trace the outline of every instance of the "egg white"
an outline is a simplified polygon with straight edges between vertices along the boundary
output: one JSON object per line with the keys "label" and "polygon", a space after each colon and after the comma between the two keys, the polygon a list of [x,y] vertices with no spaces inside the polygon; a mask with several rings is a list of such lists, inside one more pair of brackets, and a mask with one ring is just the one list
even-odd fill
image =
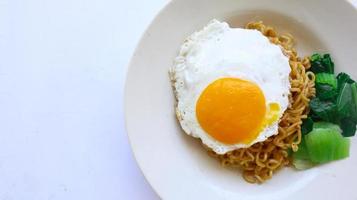
{"label": "egg white", "polygon": [[174,65],[170,70],[170,74],[174,89],[177,101],[176,114],[182,128],[188,135],[201,139],[203,144],[210,148],[218,154],[222,154],[236,149],[248,147],[255,143],[263,141],[278,132],[278,121],[267,127],[263,130],[255,140],[248,144],[240,143],[230,145],[222,143],[216,140],[204,131],[201,127],[196,117],[196,103],[203,90],[211,83],[219,78],[228,77],[234,77],[254,82],[260,87],[264,94],[267,105],[274,102],[280,105],[280,118],[288,105],[288,97],[290,89],[289,77],[290,69],[288,58],[283,53],[280,47],[269,42],[267,38],[258,31],[238,28],[230,28],[227,23],[213,20],[200,31],[194,33],[185,40],[178,55],[175,60]]}

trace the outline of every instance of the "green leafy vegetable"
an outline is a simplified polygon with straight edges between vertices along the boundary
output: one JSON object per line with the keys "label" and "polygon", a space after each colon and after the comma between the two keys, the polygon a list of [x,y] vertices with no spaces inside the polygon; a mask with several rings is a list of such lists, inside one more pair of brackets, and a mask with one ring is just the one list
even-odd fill
{"label": "green leafy vegetable", "polygon": [[355,105],[354,105],[353,101],[351,84],[348,84],[347,82],[342,85],[338,95],[336,103],[337,107],[338,114],[341,119],[344,118],[349,117],[351,113],[350,112],[352,107],[354,108]]}
{"label": "green leafy vegetable", "polygon": [[315,89],[316,87],[316,95],[319,99],[324,100],[330,100],[335,99],[335,98],[337,94],[337,90],[332,86],[328,84],[316,84]]}
{"label": "green leafy vegetable", "polygon": [[316,62],[321,60],[321,58],[320,54],[316,53],[315,53],[310,57],[310,61],[312,62]]}
{"label": "green leafy vegetable", "polygon": [[299,159],[294,159],[292,163],[293,163],[294,167],[299,170],[305,170],[313,167],[317,164],[315,164],[309,160]]}
{"label": "green leafy vegetable", "polygon": [[324,54],[322,59],[323,67],[324,65],[326,69],[327,67],[328,71],[326,71],[333,74],[334,72],[334,64],[330,56],[330,54]]}
{"label": "green leafy vegetable", "polygon": [[293,164],[296,168],[301,170],[310,168],[319,163],[324,163],[345,158],[349,156],[350,141],[348,138],[344,138],[341,134],[341,130],[339,126],[335,124],[327,122],[315,122],[313,125],[313,130],[306,135],[302,137],[301,143],[299,145],[298,151],[292,153],[293,160]]}
{"label": "green leafy vegetable", "polygon": [[316,95],[319,99],[324,100],[334,99],[337,94],[337,80],[334,76],[333,74],[325,73],[319,73],[317,74],[316,75],[315,83],[316,91]]}
{"label": "green leafy vegetable", "polygon": [[310,161],[310,157],[308,152],[304,138],[303,136],[301,142],[298,147],[298,151],[292,153],[293,160],[293,164],[295,168],[299,170],[304,170],[313,167],[315,164]]}
{"label": "green leafy vegetable", "polygon": [[342,134],[346,137],[354,136],[355,135],[357,120],[357,89],[356,84],[347,74],[341,73],[340,73],[337,78],[338,84],[338,91],[339,91],[336,102],[337,108],[337,112],[338,116],[340,119],[340,125],[343,131]]}
{"label": "green leafy vegetable", "polygon": [[301,142],[298,147],[298,151],[294,152],[293,153],[293,158],[296,159],[308,159],[306,160],[310,159],[309,153],[307,147],[306,148],[306,143],[304,138],[303,136]]}
{"label": "green leafy vegetable", "polygon": [[313,121],[311,117],[307,117],[309,118],[304,119],[302,124],[301,127],[301,131],[302,135],[306,135],[307,134],[311,131],[312,131],[313,127]]}
{"label": "green leafy vegetable", "polygon": [[310,102],[310,107],[314,114],[320,118],[325,121],[334,122],[336,117],[336,104],[332,102],[328,101],[322,101],[318,98],[313,98]]}
{"label": "green leafy vegetable", "polygon": [[336,142],[336,148],[333,156],[334,160],[337,160],[349,157],[350,147],[350,140],[348,138],[340,137],[341,139],[337,141]]}
{"label": "green leafy vegetable", "polygon": [[329,54],[319,55],[321,54],[313,54],[310,58],[311,67],[310,70],[315,73],[315,82],[316,96],[310,102],[310,111],[308,117],[302,123],[301,128],[302,138],[297,152],[292,152],[293,164],[297,169],[306,169],[320,163],[324,163],[345,158],[349,156],[350,140],[346,137],[355,136],[357,121],[357,84],[348,74],[341,72],[335,78],[334,73],[334,64]]}
{"label": "green leafy vegetable", "polygon": [[336,78],[337,80],[337,89],[339,92],[341,88],[344,83],[354,83],[354,79],[353,81],[348,74],[342,72],[338,74]]}
{"label": "green leafy vegetable", "polygon": [[341,134],[338,126],[333,124],[324,122],[323,124],[319,124],[319,122],[314,123],[317,124],[310,133],[304,136],[306,142],[306,146],[310,160],[315,163],[325,163],[330,161],[337,160],[348,157],[349,155],[349,145],[350,143],[348,138],[344,138]]}
{"label": "green leafy vegetable", "polygon": [[337,89],[337,80],[334,76],[334,74],[324,73],[320,73],[316,74],[316,76],[315,83],[318,84],[327,84],[331,86],[335,89]]}
{"label": "green leafy vegetable", "polygon": [[329,122],[321,121],[319,122],[317,122],[313,124],[313,129],[332,129],[337,132],[341,133],[342,131],[339,126],[338,126],[335,124]]}
{"label": "green leafy vegetable", "polygon": [[355,105],[351,107],[352,111],[351,109],[351,116],[354,121],[357,122],[357,85],[355,82],[351,84],[352,96],[352,103],[350,103]]}
{"label": "green leafy vegetable", "polygon": [[319,55],[321,54],[314,54],[310,57],[311,69],[316,75],[315,83],[316,93],[316,97],[310,101],[310,105],[311,111],[309,116],[315,121],[321,121],[321,120],[335,123],[341,126],[343,136],[347,137],[355,135],[357,120],[357,87],[355,82],[347,73],[339,73],[335,79],[333,72],[334,70],[334,64],[329,54]]}
{"label": "green leafy vegetable", "polygon": [[346,118],[342,119],[340,124],[343,131],[342,133],[344,137],[350,137],[355,135],[356,129],[356,123],[353,119],[349,118]]}
{"label": "green leafy vegetable", "polygon": [[351,85],[353,100],[354,102],[353,103],[357,105],[357,83],[355,82],[354,81]]}
{"label": "green leafy vegetable", "polygon": [[306,138],[306,143],[311,161],[319,163],[324,163],[333,160],[332,156],[334,155],[335,142],[334,140],[338,137],[334,137],[337,136],[331,131],[327,129],[316,129],[309,133],[311,134],[306,135],[305,140]]}
{"label": "green leafy vegetable", "polygon": [[313,54],[310,59],[311,67],[311,71],[315,73],[319,73],[323,72],[333,74],[334,72],[334,63],[333,63],[329,54],[325,54],[322,56],[318,54]]}
{"label": "green leafy vegetable", "polygon": [[310,118],[314,121],[321,121],[322,120],[318,115],[313,112],[313,110],[310,110],[309,115]]}

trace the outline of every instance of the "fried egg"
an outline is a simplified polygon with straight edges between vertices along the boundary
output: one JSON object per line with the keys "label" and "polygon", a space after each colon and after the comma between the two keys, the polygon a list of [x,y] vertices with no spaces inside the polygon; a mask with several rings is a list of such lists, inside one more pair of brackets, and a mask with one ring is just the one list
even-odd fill
{"label": "fried egg", "polygon": [[185,133],[196,138],[200,138],[203,144],[218,154],[223,154],[236,149],[249,147],[255,143],[263,141],[273,135],[278,133],[278,123],[289,103],[288,98],[290,87],[289,77],[290,69],[288,57],[284,55],[280,47],[271,43],[260,31],[237,28],[230,28],[227,23],[213,20],[201,30],[190,35],[181,47],[179,54],[176,58],[173,67],[169,70],[177,102],[176,109],[176,114],[181,126]]}

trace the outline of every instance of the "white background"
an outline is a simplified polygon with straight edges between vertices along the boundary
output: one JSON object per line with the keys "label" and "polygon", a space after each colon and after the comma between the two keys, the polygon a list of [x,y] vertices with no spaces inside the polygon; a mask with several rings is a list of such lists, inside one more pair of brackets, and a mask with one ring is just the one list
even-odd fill
{"label": "white background", "polygon": [[141,35],[152,19],[169,0],[133,0],[129,1],[121,0],[0,0],[0,200],[131,200],[142,199],[154,200],[158,198],[145,180],[138,168],[132,155],[125,132],[123,108],[123,91],[127,64]]}
{"label": "white background", "polygon": [[142,199],[154,200],[158,198],[144,178],[136,164],[129,146],[124,125],[123,102],[123,92],[127,65],[141,35],[158,11],[166,4],[169,0],[133,0],[129,1],[119,0],[0,0],[0,200],[114,200],[125,199],[131,200]]}

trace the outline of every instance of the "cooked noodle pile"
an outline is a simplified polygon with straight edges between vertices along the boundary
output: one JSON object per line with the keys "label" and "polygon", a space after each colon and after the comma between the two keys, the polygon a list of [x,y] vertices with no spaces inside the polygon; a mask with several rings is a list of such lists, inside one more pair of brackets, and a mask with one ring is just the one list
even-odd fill
{"label": "cooked noodle pile", "polygon": [[242,170],[244,179],[251,183],[261,183],[271,178],[274,172],[284,166],[288,165],[290,161],[288,154],[289,148],[296,152],[301,139],[301,131],[300,127],[302,123],[302,119],[306,118],[309,111],[308,105],[310,98],[315,95],[314,80],[314,73],[305,71],[311,66],[307,57],[303,58],[298,57],[295,49],[293,48],[294,44],[293,37],[287,34],[283,35],[279,35],[273,28],[265,25],[261,22],[251,22],[246,25],[246,29],[255,29],[263,33],[274,44],[280,45],[285,55],[289,57],[289,62],[291,69],[290,77],[291,91],[289,98],[289,106],[285,112],[279,124],[278,134],[273,136],[262,142],[257,143],[248,148],[234,150],[223,155],[219,155],[210,150],[209,153],[215,157],[217,157],[224,166],[236,167]]}

